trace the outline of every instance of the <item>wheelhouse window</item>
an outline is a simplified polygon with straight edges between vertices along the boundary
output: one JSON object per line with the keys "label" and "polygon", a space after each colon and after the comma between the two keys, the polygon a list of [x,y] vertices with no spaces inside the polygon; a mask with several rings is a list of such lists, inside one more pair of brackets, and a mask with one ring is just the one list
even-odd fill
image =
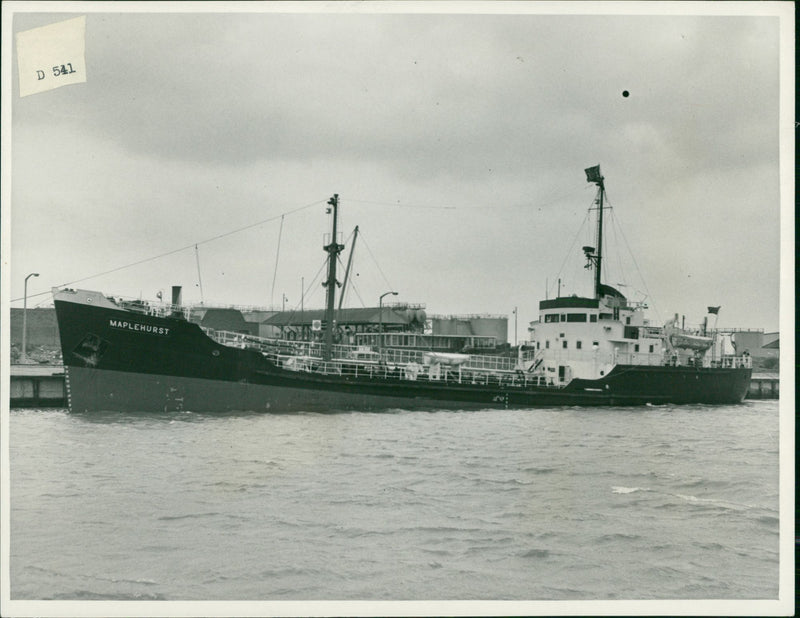
{"label": "wheelhouse window", "polygon": [[559,315],[557,314],[545,314],[544,319],[545,323],[550,323],[559,322]]}
{"label": "wheelhouse window", "polygon": [[590,317],[590,322],[597,322],[597,320],[598,316],[595,314],[591,314]]}
{"label": "wheelhouse window", "polygon": [[567,315],[567,322],[587,322],[587,314],[583,313],[571,313]]}
{"label": "wheelhouse window", "polygon": [[634,326],[625,326],[624,328],[623,337],[627,339],[639,339],[639,328]]}

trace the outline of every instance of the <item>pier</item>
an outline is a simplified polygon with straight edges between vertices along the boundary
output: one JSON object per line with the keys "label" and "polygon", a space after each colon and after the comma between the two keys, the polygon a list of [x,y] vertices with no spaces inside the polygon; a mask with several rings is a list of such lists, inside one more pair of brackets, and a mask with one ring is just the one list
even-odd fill
{"label": "pier", "polygon": [[[21,364],[10,366],[10,408],[67,408],[67,400],[65,384],[65,375],[63,365]],[[753,374],[746,399],[779,399],[779,376],[775,374]]]}
{"label": "pier", "polygon": [[748,392],[746,396],[747,399],[779,399],[779,376],[775,374],[753,374]]}
{"label": "pier", "polygon": [[67,404],[64,369],[63,365],[19,364],[10,366],[10,408],[40,408],[47,407],[66,408]]}

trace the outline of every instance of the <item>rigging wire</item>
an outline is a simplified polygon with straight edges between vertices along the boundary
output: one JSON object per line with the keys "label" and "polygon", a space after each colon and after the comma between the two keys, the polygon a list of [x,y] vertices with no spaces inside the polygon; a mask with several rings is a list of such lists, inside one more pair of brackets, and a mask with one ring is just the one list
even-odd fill
{"label": "rigging wire", "polygon": [[313,292],[309,297],[308,294],[312,289],[316,289],[317,283],[325,269],[327,265],[327,259],[323,259],[320,267],[310,284],[306,288],[302,297],[305,301],[306,300],[314,297]]}
{"label": "rigging wire", "polygon": [[[615,253],[617,264],[618,273],[615,279],[619,279],[619,281],[625,282],[629,280],[626,270],[622,260],[622,252],[619,250],[620,244],[618,237],[619,228],[619,224],[612,208],[610,219],[611,226],[610,227],[610,232],[613,236],[613,245],[616,249]],[[623,285],[627,285],[624,282]]]}
{"label": "rigging wire", "polygon": [[368,252],[372,258],[375,263],[385,282],[390,289],[394,289],[388,280],[388,279],[377,261],[366,240],[362,231],[361,233],[362,243],[367,249]]}
{"label": "rigging wire", "polygon": [[396,207],[410,208],[433,209],[453,210],[460,207],[445,205],[447,206],[409,204],[404,204],[399,201],[393,203],[374,200],[363,200],[350,198],[346,198],[348,202],[360,203],[367,204]]}
{"label": "rigging wire", "polygon": [[[408,204],[400,202],[400,200],[393,202],[347,198],[348,202],[368,204],[383,206],[406,208],[413,208],[439,210],[455,210],[459,209],[478,210],[485,210],[488,208],[484,205],[474,205],[476,206],[462,205],[457,206],[449,205],[438,205]],[[530,209],[539,208],[552,205],[582,190],[586,187],[582,184],[566,192],[542,202],[533,204],[528,203],[512,204],[502,206],[509,208],[526,208]]]}
{"label": "rigging wire", "polygon": [[[296,303],[295,304],[291,311],[290,318],[287,326],[292,325],[292,321],[305,300],[314,296],[312,293],[309,297],[308,294],[311,290],[316,288],[317,282],[327,265],[328,258],[324,258],[319,269],[310,284],[301,291],[301,300]],[[351,239],[355,231],[353,231],[345,242],[345,244]],[[342,264],[341,257],[337,254],[337,258],[340,264]],[[309,311],[313,311],[313,309],[309,309]]]}
{"label": "rigging wire", "polygon": [[[325,200],[319,200],[314,202],[240,228],[233,230],[175,249],[156,255],[85,277],[60,284],[54,287],[61,288],[116,272],[152,261],[190,249],[198,245],[208,243],[273,221],[286,215],[291,215],[314,206],[321,204]],[[51,291],[28,294],[27,298],[33,298],[51,293]],[[24,299],[19,297],[8,302],[15,302]]]}
{"label": "rigging wire", "polygon": [[[301,292],[301,300],[295,304],[290,313],[289,320],[286,325],[287,327],[293,325],[293,320],[299,309],[302,306],[307,293],[315,287],[319,278],[324,271],[327,264],[327,259],[324,259],[319,269],[310,284]],[[314,309],[305,309],[302,311],[314,311]]]}
{"label": "rigging wire", "polygon": [[[614,247],[620,247],[617,234],[621,237],[628,254],[632,261],[640,281],[644,288],[645,298],[650,298],[653,302],[653,310],[658,321],[663,321],[654,300],[649,290],[645,279],[639,267],[636,257],[629,244],[625,235],[623,226],[616,213],[606,192],[606,202],[609,204],[611,224],[611,231],[614,235]],[[620,251],[617,251],[617,258],[619,271],[623,281],[626,280]],[[636,290],[640,293],[643,292]]]}
{"label": "rigging wire", "polygon": [[637,273],[643,285],[648,298],[650,298],[653,302],[653,311],[655,312],[658,322],[662,322],[662,319],[654,298],[648,289],[646,281],[642,274],[635,256],[631,249],[623,230],[622,226],[617,222],[621,236],[630,255]]}
{"label": "rigging wire", "polygon": [[[205,244],[273,221],[280,218],[282,227],[284,217],[323,203],[325,200],[319,200],[275,216],[178,248],[97,273],[88,276],[58,284],[54,287],[61,288],[100,277],[156,260],[193,248],[197,251],[198,245]],[[440,205],[405,204],[398,202],[389,202],[374,200],[364,200],[348,198],[349,202],[398,207],[448,210],[461,209],[485,209],[485,206],[462,206]],[[511,207],[520,207],[537,208],[550,205],[559,201],[583,188],[570,191],[538,205],[519,204]],[[26,297],[33,298],[51,294],[51,290],[30,294]],[[380,271],[380,266],[366,243],[367,248]],[[275,275],[274,273],[271,295],[271,303],[274,295]],[[9,302],[17,302],[24,299],[21,297],[13,299]],[[385,275],[381,270],[384,281],[391,287]],[[198,279],[200,279],[200,273],[198,267]],[[279,241],[278,252],[280,247],[280,232]],[[203,294],[201,289],[201,299]]]}
{"label": "rigging wire", "polygon": [[[363,300],[356,287],[355,288],[355,283],[352,276],[348,282],[348,283],[357,297],[363,308],[367,306],[366,305]],[[343,290],[343,295],[350,292],[348,290]],[[343,265],[341,258],[339,261],[340,265]]]}
{"label": "rigging wire", "polygon": [[356,226],[353,231],[348,260],[345,270],[342,293],[340,294],[338,308],[340,310],[346,297],[348,292],[347,287],[350,278],[354,254],[355,252],[355,245],[359,226]]}
{"label": "rigging wire", "polygon": [[281,221],[279,231],[276,253],[275,264],[272,284],[270,298],[270,306],[274,306],[274,290],[279,260],[280,249],[284,219],[284,215],[281,215]]}
{"label": "rigging wire", "polygon": [[352,269],[354,268],[353,259],[349,259],[350,272],[348,273],[346,264],[345,265],[340,258],[338,264],[345,268],[345,277],[338,300],[337,307],[337,311],[342,309],[343,306],[347,306],[346,304],[350,296],[350,289],[353,285]]}
{"label": "rigging wire", "polygon": [[[344,282],[343,282],[337,305],[337,311],[342,309],[343,306],[346,306],[346,302],[348,301],[350,293],[350,289],[353,285],[352,277],[347,272],[347,267],[338,255],[338,264],[344,268],[346,273]],[[351,271],[353,268],[353,263],[351,259],[350,264]]]}
{"label": "rigging wire", "polygon": [[516,207],[535,208],[539,209],[545,206],[549,206],[557,203],[577,193],[585,191],[585,185],[581,184],[581,185],[562,194],[556,196],[546,201],[536,204],[524,204],[512,205],[512,207]]}
{"label": "rigging wire", "polygon": [[[572,254],[573,247],[575,246],[576,242],[580,236],[584,231],[584,227],[586,226],[590,211],[587,210],[582,223],[572,241],[571,245],[566,253],[558,272],[556,278],[556,282],[554,282],[557,286],[557,279],[560,278],[565,266],[567,261]],[[547,292],[549,296],[549,289]]]}
{"label": "rigging wire", "polygon": [[[297,312],[299,307],[303,304],[307,297],[308,292],[315,288],[317,281],[327,265],[328,258],[324,258],[320,267],[310,284],[303,290],[301,290],[301,299],[297,302],[292,310],[288,325],[291,325],[291,321]],[[355,233],[355,228],[344,242],[344,245],[348,243]],[[340,264],[342,265],[341,256],[337,254],[337,258]],[[311,297],[313,297],[312,293]]]}
{"label": "rigging wire", "polygon": [[[349,283],[347,269],[342,260],[341,254],[337,254],[337,264],[341,266],[345,269],[345,276],[339,301],[337,311],[341,308],[344,298],[348,291],[345,284]],[[342,244],[346,246],[351,243],[351,239],[354,243],[354,239],[358,226],[356,226]]]}
{"label": "rigging wire", "polygon": [[201,304],[204,304],[203,286],[202,285],[201,273],[199,257],[199,252],[197,244],[195,244],[195,254],[197,267],[199,288],[200,288]]}

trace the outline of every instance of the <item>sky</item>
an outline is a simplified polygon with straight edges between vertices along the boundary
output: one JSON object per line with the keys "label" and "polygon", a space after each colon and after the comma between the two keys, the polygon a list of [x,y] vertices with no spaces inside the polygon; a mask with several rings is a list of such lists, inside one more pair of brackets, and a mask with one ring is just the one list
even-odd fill
{"label": "sky", "polygon": [[299,307],[303,285],[305,308],[324,306],[319,274],[326,256],[321,247],[331,225],[325,204],[334,193],[340,196],[340,227],[345,241],[359,225],[347,306],[376,306],[380,295],[393,289],[399,302],[424,303],[429,314],[508,314],[512,340],[516,306],[520,341],[543,299],[560,294],[591,295],[592,279],[580,247],[594,244],[595,187],[587,182],[583,169],[600,164],[608,196],[604,280],[634,300],[647,302],[654,324],[680,313],[690,325],[702,322],[707,306],[721,306],[717,326],[779,330],[780,228],[794,225],[790,207],[783,218],[780,165],[781,122],[781,38],[773,3],[738,3],[737,16],[704,4],[706,15],[676,15],[675,4],[657,14],[637,3],[626,4],[627,14],[541,14],[542,6],[524,2],[508,14],[484,4],[481,14],[458,13],[458,5],[439,5],[441,13],[337,10],[326,14],[295,5],[271,5],[268,12],[193,12],[184,6],[120,4],[51,13],[15,13],[11,27],[15,33],[86,14],[86,82],[19,98],[15,49],[4,77],[14,96],[3,98],[12,126],[2,137],[10,154],[10,190],[4,203],[9,264],[3,265],[12,306],[21,307],[25,275],[39,272],[28,284],[28,307],[51,303],[50,287],[67,284],[116,296],[152,298],[182,284],[185,302]]}

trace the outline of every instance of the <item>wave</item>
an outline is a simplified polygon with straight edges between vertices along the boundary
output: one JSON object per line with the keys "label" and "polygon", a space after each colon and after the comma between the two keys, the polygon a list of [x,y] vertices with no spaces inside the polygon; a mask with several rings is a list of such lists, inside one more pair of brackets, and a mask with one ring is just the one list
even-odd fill
{"label": "wave", "polygon": [[763,516],[758,516],[754,519],[760,523],[778,526],[779,522],[779,517],[770,515],[761,515]]}
{"label": "wave", "polygon": [[596,538],[598,542],[609,542],[622,540],[625,541],[631,541],[640,540],[642,537],[639,535],[634,534],[616,533],[609,533]]}
{"label": "wave", "polygon": [[87,590],[76,590],[70,592],[58,593],[45,598],[45,600],[91,600],[124,601],[162,601],[168,599],[164,595],[156,593],[116,592],[103,593]]}
{"label": "wave", "polygon": [[548,474],[556,471],[558,469],[551,467],[530,467],[522,469],[522,471],[527,473],[540,474]]}
{"label": "wave", "polygon": [[648,488],[636,487],[611,486],[612,493],[619,494],[628,494],[637,492],[642,491],[652,491]]}
{"label": "wave", "polygon": [[550,550],[546,549],[533,548],[520,553],[519,556],[525,558],[546,558],[550,556]]}
{"label": "wave", "polygon": [[[742,503],[716,498],[699,497],[692,494],[688,494],[659,491],[644,487],[611,486],[613,494],[630,494],[640,492],[647,492],[655,496],[660,496],[667,499],[662,503],[655,506],[659,508],[670,508],[690,506],[704,510],[714,509],[737,512],[746,514],[761,523],[769,525],[777,525],[778,519],[769,512],[763,513],[764,509],[752,504]],[[691,485],[705,485],[701,482],[696,483],[692,482]],[[668,498],[676,498],[681,501],[670,500]]]}
{"label": "wave", "polygon": [[41,498],[64,498],[81,497],[81,494],[76,492],[68,493],[48,493],[50,492],[41,494]]}
{"label": "wave", "polygon": [[728,501],[714,498],[702,498],[692,495],[680,494],[677,493],[673,494],[669,494],[693,504],[701,505],[729,510],[741,511],[753,508],[758,508],[753,505]]}
{"label": "wave", "polygon": [[418,532],[438,534],[439,533],[481,533],[486,531],[483,528],[467,527],[462,528],[449,526],[415,526],[413,527],[403,527],[396,529],[405,532],[413,532],[418,531]]}
{"label": "wave", "polygon": [[723,481],[701,478],[697,478],[693,480],[688,480],[682,483],[677,483],[677,487],[688,488],[700,487],[713,488],[725,488],[730,487],[732,483],[729,481]]}
{"label": "wave", "polygon": [[433,549],[422,547],[419,549],[424,553],[432,554],[436,556],[451,556],[452,552],[448,550],[442,549]]}
{"label": "wave", "polygon": [[258,573],[258,577],[264,580],[276,577],[280,577],[303,576],[307,575],[316,576],[333,574],[333,572],[326,569],[302,567],[277,567],[262,570]]}
{"label": "wave", "polygon": [[187,519],[191,519],[220,516],[220,513],[216,512],[206,512],[204,513],[192,513],[181,515],[172,515],[162,516],[156,519],[159,521],[174,521]]}

